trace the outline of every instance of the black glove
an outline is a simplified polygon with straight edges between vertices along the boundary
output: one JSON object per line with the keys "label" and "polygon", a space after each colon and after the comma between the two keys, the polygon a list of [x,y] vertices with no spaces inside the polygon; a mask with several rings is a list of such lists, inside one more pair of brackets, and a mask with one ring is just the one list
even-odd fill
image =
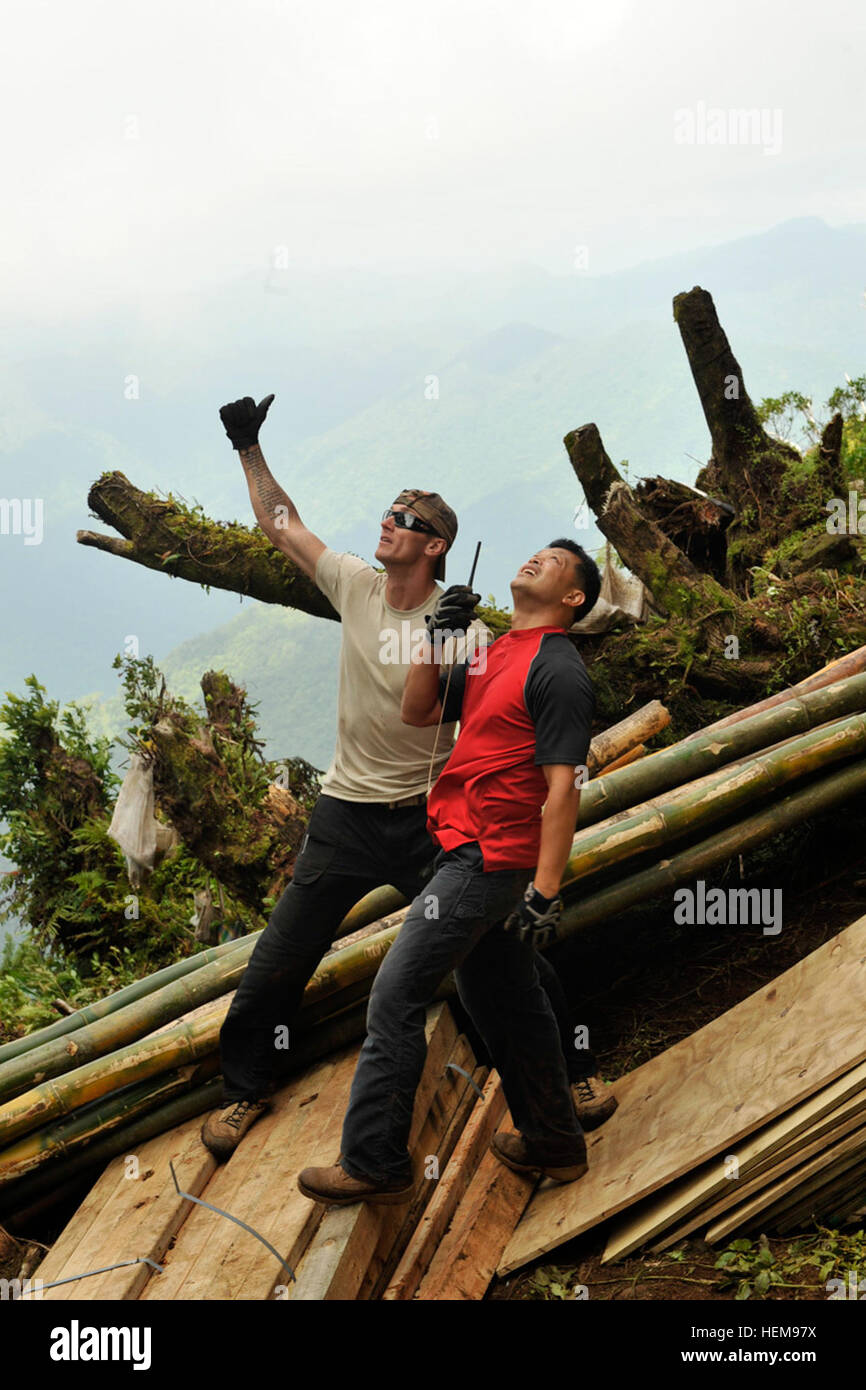
{"label": "black glove", "polygon": [[229,439],[236,450],[251,448],[258,442],[258,432],[275,397],[272,393],[256,405],[252,397],[246,397],[222,407],[219,413]]}
{"label": "black glove", "polygon": [[425,618],[428,636],[432,641],[434,632],[440,631],[455,634],[465,633],[475,617],[475,607],[481,600],[481,595],[473,591],[466,585],[453,585],[444,591],[440,597],[434,612]]}
{"label": "black glove", "polygon": [[550,900],[540,894],[530,882],[521,901],[504,922],[503,930],[515,933],[521,941],[527,941],[536,948],[542,948],[556,937],[556,931],[563,909],[562,899],[558,896]]}

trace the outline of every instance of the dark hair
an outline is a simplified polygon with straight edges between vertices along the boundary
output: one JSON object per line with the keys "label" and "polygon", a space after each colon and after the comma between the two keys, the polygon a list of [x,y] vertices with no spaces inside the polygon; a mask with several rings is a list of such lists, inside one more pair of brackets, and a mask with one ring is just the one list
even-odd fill
{"label": "dark hair", "polygon": [[601,583],[601,579],[597,565],[579,544],[568,538],[560,538],[550,542],[548,548],[559,548],[569,550],[576,558],[575,566],[578,584],[585,595],[584,603],[574,610],[573,622],[577,622],[588,614],[594,606],[599,595]]}

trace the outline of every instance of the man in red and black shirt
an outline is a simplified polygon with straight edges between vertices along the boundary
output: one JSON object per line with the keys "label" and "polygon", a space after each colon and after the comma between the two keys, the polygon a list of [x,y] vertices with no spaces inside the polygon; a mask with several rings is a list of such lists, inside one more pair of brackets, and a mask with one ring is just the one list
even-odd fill
{"label": "man in red and black shirt", "polygon": [[446,591],[429,621],[431,648],[412,663],[406,682],[401,710],[404,722],[419,727],[460,719],[460,735],[428,801],[428,827],[439,848],[432,878],[411,906],[396,941],[379,969],[369,1002],[366,1039],[359,1058],[344,1124],[340,1162],[332,1168],[305,1168],[298,1187],[313,1200],[340,1205],[360,1200],[395,1204],[410,1200],[414,1184],[407,1146],[416,1089],[425,1062],[425,1011],[446,973],[456,968],[458,991],[498,1069],[517,1134],[495,1136],[492,1148],[512,1168],[569,1182],[586,1172],[586,1149],[569,1086],[556,1018],[540,981],[534,946],[554,928],[560,906],[557,895],[575,830],[581,780],[574,772],[586,763],[595,700],[590,680],[566,630],[595,604],[599,582],[596,566],[575,543],[562,539],[535,553],[511,582],[514,610],[511,630],[468,662],[454,667],[448,682],[438,669],[441,633],[465,630],[479,596],[458,585]]}

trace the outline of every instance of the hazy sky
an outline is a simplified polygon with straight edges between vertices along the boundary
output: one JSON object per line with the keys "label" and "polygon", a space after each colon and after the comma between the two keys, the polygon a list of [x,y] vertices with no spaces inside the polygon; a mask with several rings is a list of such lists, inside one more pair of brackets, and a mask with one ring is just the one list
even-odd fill
{"label": "hazy sky", "polygon": [[[864,68],[866,57],[862,0],[536,0],[381,0],[370,6],[343,0],[76,0],[29,0],[4,6],[2,292],[18,311],[104,302],[158,285],[174,289],[266,269],[275,255],[295,266],[370,265],[405,268],[434,262],[484,268],[529,260],[557,272],[603,272],[696,245],[726,241],[798,215],[818,214],[834,225],[866,220]],[[764,123],[746,140],[727,112],[754,108]]]}

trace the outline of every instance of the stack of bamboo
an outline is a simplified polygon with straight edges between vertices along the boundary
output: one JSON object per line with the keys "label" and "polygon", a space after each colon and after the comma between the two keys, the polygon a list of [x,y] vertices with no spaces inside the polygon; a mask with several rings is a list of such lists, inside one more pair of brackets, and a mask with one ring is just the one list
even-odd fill
{"label": "stack of bamboo", "polygon": [[[560,934],[567,935],[689,881],[792,824],[854,796],[866,786],[866,651],[865,647],[796,687],[678,744],[628,762],[667,721],[667,712],[655,703],[594,743],[590,764],[621,764],[583,787],[579,826],[562,884],[566,906]],[[68,1180],[138,1143],[212,1107],[219,1097],[218,1038],[229,1000],[256,940],[252,936],[203,952],[32,1035],[0,1048],[0,1220],[50,1203]],[[348,914],[341,931],[354,934],[327,956],[309,984],[289,1056],[294,1071],[362,1035],[366,1000],[374,974],[400,928],[399,895],[383,888]]]}

